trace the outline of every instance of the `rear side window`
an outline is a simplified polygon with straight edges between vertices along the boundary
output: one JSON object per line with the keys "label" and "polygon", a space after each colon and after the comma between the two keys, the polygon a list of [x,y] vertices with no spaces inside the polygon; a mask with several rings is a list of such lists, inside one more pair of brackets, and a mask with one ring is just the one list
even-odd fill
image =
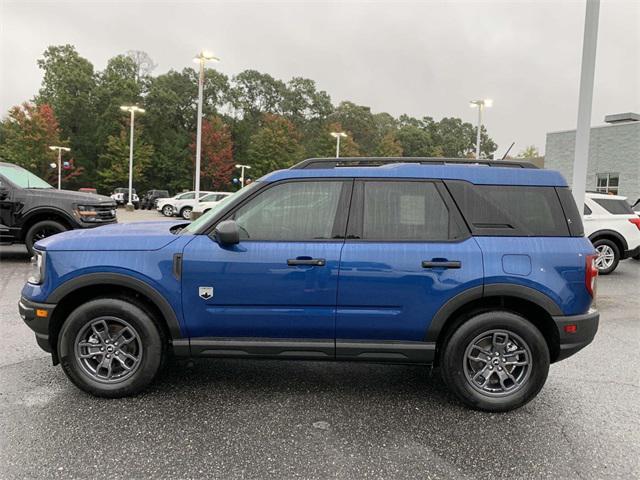
{"label": "rear side window", "polygon": [[476,185],[462,181],[448,181],[446,184],[474,235],[487,236],[570,236],[566,218],[555,187],[506,186],[502,185]]}
{"label": "rear side window", "polygon": [[616,215],[625,215],[634,214],[632,207],[624,200],[616,199],[612,199],[594,198],[593,200],[598,204],[604,208],[610,213]]}
{"label": "rear side window", "polygon": [[456,222],[452,217],[446,204],[436,186],[433,182],[419,181],[367,181],[361,184],[362,211],[360,220],[362,224],[360,237],[365,240],[398,241],[444,241],[458,237],[458,231]]}

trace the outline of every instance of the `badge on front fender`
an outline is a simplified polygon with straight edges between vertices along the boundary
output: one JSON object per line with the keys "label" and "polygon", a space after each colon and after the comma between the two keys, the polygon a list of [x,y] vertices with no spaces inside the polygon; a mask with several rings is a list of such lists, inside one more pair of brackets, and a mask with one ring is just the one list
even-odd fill
{"label": "badge on front fender", "polygon": [[213,287],[206,286],[202,286],[200,287],[199,288],[199,296],[204,299],[207,300],[213,297],[214,290]]}

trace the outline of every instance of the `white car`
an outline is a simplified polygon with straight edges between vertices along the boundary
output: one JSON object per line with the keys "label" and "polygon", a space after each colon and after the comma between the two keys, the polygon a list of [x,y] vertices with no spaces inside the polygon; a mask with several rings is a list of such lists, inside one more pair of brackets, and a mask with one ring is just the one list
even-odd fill
{"label": "white car", "polygon": [[[119,206],[124,205],[128,202],[128,188],[116,188],[110,196]],[[139,198],[137,194],[135,189],[132,189],[132,193],[131,197],[132,203],[136,209],[139,208]]]}
{"label": "white car", "polygon": [[213,192],[201,198],[197,205],[195,203],[192,211],[195,212],[201,213],[203,214],[207,212],[213,207],[228,197],[233,194],[230,192]]}
{"label": "white car", "polygon": [[[156,208],[157,210],[166,216],[170,217],[176,215],[182,216],[185,220],[189,220],[194,203],[195,197],[195,191],[191,191],[178,194],[170,198],[163,198],[158,200]],[[204,191],[200,191],[200,198],[212,192]]]}
{"label": "white car", "polygon": [[635,213],[625,197],[600,193],[586,193],[584,209],[584,224],[585,234],[592,242],[598,253],[596,264],[600,274],[609,274],[615,270],[620,260],[640,256],[640,217]]}

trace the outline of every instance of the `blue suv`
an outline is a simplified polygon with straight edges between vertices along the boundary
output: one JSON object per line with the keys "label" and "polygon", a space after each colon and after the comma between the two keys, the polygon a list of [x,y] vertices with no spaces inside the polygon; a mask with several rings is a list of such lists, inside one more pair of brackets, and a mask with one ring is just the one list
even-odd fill
{"label": "blue suv", "polygon": [[118,225],[62,233],[35,243],[33,275],[24,287],[18,309],[28,326],[35,331],[37,341],[77,387],[100,397],[119,397],[138,393],[152,381],[168,356],[302,359],[405,363],[439,366],[446,384],[469,407],[489,411],[506,411],[523,405],[534,397],[545,383],[550,363],[565,359],[593,341],[600,314],[591,308],[597,273],[594,248],[583,234],[581,216],[561,174],[519,163],[416,158],[388,159],[308,159],[290,169],[271,173],[231,196],[191,224],[167,221]]}

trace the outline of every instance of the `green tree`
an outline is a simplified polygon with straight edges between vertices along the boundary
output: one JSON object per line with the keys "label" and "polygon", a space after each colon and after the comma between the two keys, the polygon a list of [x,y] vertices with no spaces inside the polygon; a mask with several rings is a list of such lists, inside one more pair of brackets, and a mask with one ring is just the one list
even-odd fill
{"label": "green tree", "polygon": [[[109,136],[107,143],[106,150],[100,157],[100,164],[105,166],[98,171],[98,187],[101,191],[109,192],[118,187],[124,187],[128,186],[129,172],[129,128],[123,127],[118,136]],[[133,173],[133,187],[140,191],[149,185],[146,180],[146,173],[154,152],[153,146],[145,143],[141,138],[141,129],[136,127],[134,138]]]}
{"label": "green tree", "polygon": [[357,105],[353,102],[343,101],[328,118],[330,122],[339,123],[345,130],[350,132],[354,141],[358,144],[363,155],[373,155],[381,138],[377,129],[376,121],[369,107]]}
{"label": "green tree", "polygon": [[0,146],[0,156],[5,160],[23,167],[31,171],[40,177],[49,181],[53,181],[57,175],[57,170],[50,168],[50,163],[57,161],[57,154],[48,148],[53,145],[65,146],[66,142],[62,142],[58,123],[52,108],[47,104],[36,105],[27,103],[11,108],[7,119],[2,124],[3,136],[3,142]]}
{"label": "green tree", "polygon": [[530,145],[523,150],[518,153],[517,158],[530,159],[536,158],[540,157],[540,154],[538,150],[534,145]]}
{"label": "green tree", "polygon": [[270,114],[265,114],[262,121],[261,126],[251,138],[248,151],[249,163],[253,169],[251,173],[256,178],[272,171],[289,167],[303,159],[303,149],[299,142],[300,136],[292,122],[278,115]]}
{"label": "green tree", "polygon": [[396,132],[390,131],[386,134],[385,134],[378,146],[376,154],[383,157],[399,157],[403,156],[403,150],[401,145],[399,141],[396,136]]}
{"label": "green tree", "polygon": [[36,98],[36,104],[49,104],[53,109],[59,122],[62,136],[70,139],[70,144],[78,165],[86,168],[90,177],[94,174],[96,154],[99,146],[96,141],[96,118],[93,99],[96,83],[93,65],[86,59],[80,56],[73,46],[69,45],[51,46],[47,48],[37,63],[44,74],[41,88]]}
{"label": "green tree", "polygon": [[274,78],[268,74],[264,74],[254,70],[245,70],[233,78],[232,86],[230,92],[230,99],[232,107],[243,116],[250,115],[258,116],[263,113],[267,113],[282,114],[284,111],[284,100],[286,93],[286,85],[281,81]]}

